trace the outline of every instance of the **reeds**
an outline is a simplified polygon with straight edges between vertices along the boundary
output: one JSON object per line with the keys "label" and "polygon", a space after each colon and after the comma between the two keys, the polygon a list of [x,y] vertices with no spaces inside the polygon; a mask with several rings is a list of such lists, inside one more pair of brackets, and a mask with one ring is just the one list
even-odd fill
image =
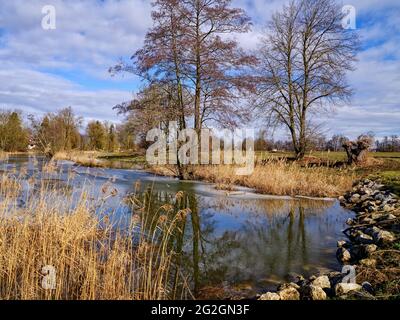
{"label": "reeds", "polygon": [[275,195],[283,195],[294,196],[299,195],[317,197],[333,197],[341,195],[347,190],[351,189],[355,177],[355,173],[349,170],[344,171],[336,168],[318,167],[302,167],[294,162],[290,163],[283,160],[277,161],[269,161],[264,165],[255,166],[253,174],[246,176],[240,176],[236,174],[237,167],[228,165],[202,166],[191,166],[191,170],[194,179],[204,180],[215,183],[219,186],[226,185],[232,188],[232,185],[238,185],[253,188],[259,193]]}
{"label": "reeds", "polygon": [[71,151],[67,152],[63,151],[60,151],[55,154],[52,158],[54,160],[67,160],[75,162],[76,164],[88,167],[107,167],[107,162],[99,159],[97,158],[102,154],[96,151]]}
{"label": "reeds", "polygon": [[[153,223],[153,234],[142,226],[147,213],[138,206],[137,210],[142,214],[134,214],[128,226],[120,228],[114,214],[108,210],[99,208],[98,202],[94,203],[86,191],[81,194],[78,201],[73,201],[68,188],[64,192],[55,189],[32,176],[27,182],[32,186],[30,192],[21,192],[20,186],[23,182],[9,175],[3,175],[0,180],[0,299],[168,299],[176,295],[174,282],[185,283],[183,278],[172,278],[174,252],[170,245],[171,239],[177,232],[176,223],[180,218],[181,212],[171,211]],[[109,196],[115,196],[112,188],[103,188],[103,204]],[[181,295],[185,294],[186,287],[181,284]]]}

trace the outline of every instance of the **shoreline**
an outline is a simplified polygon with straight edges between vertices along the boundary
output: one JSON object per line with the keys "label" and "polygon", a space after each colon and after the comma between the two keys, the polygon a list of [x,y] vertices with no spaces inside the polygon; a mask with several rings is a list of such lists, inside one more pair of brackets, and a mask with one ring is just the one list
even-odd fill
{"label": "shoreline", "polygon": [[[395,288],[393,293],[385,284],[400,280],[400,272],[392,270],[391,257],[385,257],[386,253],[394,255],[394,269],[397,269],[400,259],[400,251],[397,244],[400,239],[400,201],[398,196],[387,191],[384,185],[372,180],[366,179],[359,182],[354,188],[339,199],[341,205],[351,210],[354,214],[353,218],[349,218],[346,223],[350,227],[342,231],[347,239],[338,239],[336,257],[343,267],[342,272],[330,272],[313,275],[307,279],[300,275],[295,276],[292,282],[278,284],[276,291],[269,291],[257,296],[257,300],[316,300],[339,299],[366,299],[370,300],[383,299],[400,299],[400,290]],[[377,275],[387,275],[383,280],[379,280]]]}

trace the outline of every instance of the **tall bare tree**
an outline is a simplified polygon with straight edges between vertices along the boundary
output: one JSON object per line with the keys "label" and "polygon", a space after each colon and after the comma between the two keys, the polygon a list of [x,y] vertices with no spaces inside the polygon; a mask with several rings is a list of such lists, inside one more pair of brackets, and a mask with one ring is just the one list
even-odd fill
{"label": "tall bare tree", "polygon": [[352,91],[346,81],[346,72],[352,70],[359,45],[359,39],[356,33],[352,30],[343,29],[342,24],[343,14],[340,6],[336,1],[328,0],[294,0],[280,11],[274,14],[263,37],[259,52],[260,65],[259,72],[258,93],[256,99],[256,105],[261,108],[267,116],[268,121],[282,124],[289,130],[294,150],[297,158],[303,158],[307,145],[307,134],[310,114],[321,112],[324,107],[348,100],[351,95]]}
{"label": "tall bare tree", "polygon": [[251,25],[249,18],[241,8],[231,8],[231,0],[157,0],[153,2],[154,9],[152,13],[153,27],[147,32],[144,45],[132,57],[132,64],[122,63],[110,69],[112,72],[129,71],[140,75],[148,86],[157,85],[166,90],[172,98],[173,106],[179,115],[180,127],[185,129],[189,118],[193,117],[193,125],[194,129],[200,129],[204,123],[212,121],[225,125],[234,125],[235,119],[243,115],[235,105],[240,94],[251,88],[252,83],[248,67],[253,66],[256,60],[253,56],[246,54],[238,45],[231,35],[249,31]]}
{"label": "tall bare tree", "polygon": [[226,126],[236,126],[235,119],[243,115],[235,106],[239,92],[251,90],[252,79],[246,71],[247,67],[253,66],[256,62],[255,57],[246,53],[239,47],[237,41],[228,35],[249,32],[251,25],[250,19],[242,8],[232,8],[232,0],[181,0],[183,21],[186,27],[188,44],[186,62],[190,72],[187,76],[193,87],[194,101],[194,128],[199,131],[205,122],[212,120]]}

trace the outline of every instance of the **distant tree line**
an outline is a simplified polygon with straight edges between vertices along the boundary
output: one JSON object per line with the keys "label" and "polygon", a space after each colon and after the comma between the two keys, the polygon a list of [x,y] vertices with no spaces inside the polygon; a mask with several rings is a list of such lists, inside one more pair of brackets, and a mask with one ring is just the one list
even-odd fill
{"label": "distant tree line", "polygon": [[376,149],[377,151],[386,152],[400,152],[400,140],[399,136],[395,135],[389,136],[391,137],[386,136],[381,140],[376,141]]}
{"label": "distant tree line", "polygon": [[[83,123],[83,119],[75,114],[72,108],[68,107],[53,113],[48,113],[40,117],[29,115],[25,117],[21,111],[11,110],[0,110],[0,150],[10,152],[27,151],[30,145],[37,150],[51,155],[58,151],[81,150],[95,150],[111,152],[120,151],[137,151],[146,147],[145,135],[140,134],[144,129],[148,130],[157,126],[157,119],[149,114],[147,118],[143,118],[144,114],[139,117],[128,118],[121,124],[117,125],[106,121],[90,120],[85,127]],[[310,151],[344,151],[343,146],[350,141],[344,134],[335,134],[328,138],[322,134],[313,134],[307,136],[307,143]],[[288,151],[295,152],[291,139],[274,139],[269,137],[266,131],[261,130],[257,134],[254,141],[254,147],[256,151]],[[370,142],[370,149],[382,152],[400,152],[400,139],[398,135],[387,136],[379,140],[374,138],[374,133],[369,132],[359,136],[357,140],[368,138]],[[219,145],[223,146],[223,137]]]}
{"label": "distant tree line", "polygon": [[97,150],[111,152],[121,149],[126,150],[134,150],[136,146],[134,137],[125,124],[117,125],[107,122],[102,122],[97,120],[89,121],[85,127],[81,117],[76,116],[72,108],[68,107],[55,112],[48,113],[43,116],[39,117],[32,115],[27,115],[24,122],[22,112],[6,110],[0,111],[0,150],[9,152],[22,151],[26,151],[30,148],[34,148],[50,156],[59,151],[82,150]]}

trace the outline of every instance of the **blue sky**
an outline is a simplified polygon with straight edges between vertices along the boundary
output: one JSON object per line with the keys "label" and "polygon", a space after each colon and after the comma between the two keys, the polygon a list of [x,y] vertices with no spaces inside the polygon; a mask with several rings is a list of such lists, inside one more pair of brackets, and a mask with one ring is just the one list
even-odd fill
{"label": "blue sky", "polygon": [[[99,119],[117,122],[121,120],[112,109],[115,104],[131,99],[140,82],[133,75],[111,77],[107,70],[121,58],[127,59],[142,44],[146,30],[151,25],[150,2],[145,0],[28,0],[0,0],[0,108],[20,109],[26,113],[41,114],[71,105],[76,112],[87,120]],[[370,130],[374,131],[378,137],[394,134],[400,135],[400,2],[396,0],[350,0],[342,3],[353,5],[357,11],[357,29],[363,40],[363,49],[360,53],[356,71],[349,74],[349,80],[356,92],[350,104],[339,107],[333,115],[321,114],[316,118],[323,123],[327,135],[338,132],[353,137]],[[281,8],[286,0],[233,0],[234,4],[245,9],[252,18],[254,24],[252,33],[238,36],[239,43],[246,49],[255,49],[264,26],[273,12]],[[53,5],[56,9],[56,30],[43,30],[41,26],[43,5]]]}

